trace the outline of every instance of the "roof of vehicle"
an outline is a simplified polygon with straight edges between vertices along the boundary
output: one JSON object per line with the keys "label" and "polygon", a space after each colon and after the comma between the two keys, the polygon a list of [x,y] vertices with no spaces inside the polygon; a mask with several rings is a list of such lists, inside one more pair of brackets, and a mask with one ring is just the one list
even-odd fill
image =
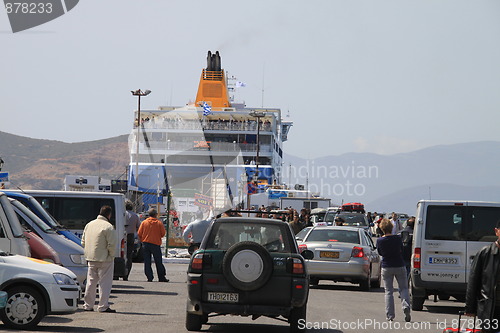
{"label": "roof of vehicle", "polygon": [[328,210],[325,208],[315,208],[311,210],[311,214],[315,214],[324,213]]}
{"label": "roof of vehicle", "polygon": [[350,215],[365,216],[365,214],[360,212],[358,212],[352,211],[354,212],[348,211],[342,211],[337,213],[339,214],[337,215]]}
{"label": "roof of vehicle", "polygon": [[359,232],[361,230],[365,230],[363,229],[358,227],[344,226],[316,226],[311,228],[314,230],[330,230],[334,229],[343,230],[347,230]]}
{"label": "roof of vehicle", "polygon": [[242,217],[225,217],[214,220],[214,223],[224,223],[239,222],[239,223],[243,222],[261,224],[287,224],[287,223],[280,220],[267,218]]}
{"label": "roof of vehicle", "polygon": [[6,195],[12,198],[30,198],[31,196],[27,194],[20,192],[15,192],[7,190],[2,190]]}

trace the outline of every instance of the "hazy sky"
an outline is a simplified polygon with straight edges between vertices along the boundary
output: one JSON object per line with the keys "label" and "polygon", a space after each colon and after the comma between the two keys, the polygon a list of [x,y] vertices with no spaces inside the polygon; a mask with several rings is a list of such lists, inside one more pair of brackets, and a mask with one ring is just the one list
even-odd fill
{"label": "hazy sky", "polygon": [[129,90],[149,89],[153,92],[143,100],[143,108],[154,109],[161,105],[182,105],[194,101],[202,68],[206,66],[206,51],[220,51],[224,69],[248,85],[238,95],[251,107],[274,107],[289,111],[294,124],[284,148],[290,154],[307,158],[351,152],[370,152],[388,154],[411,151],[433,145],[500,139],[500,1],[422,0],[367,1],[303,0],[254,0],[250,1],[188,0],[170,1],[84,0],[64,16],[28,31],[12,34],[5,10],[0,10],[0,42],[2,53],[0,64],[0,98],[1,114],[0,131],[36,138],[76,142],[108,138],[130,132],[137,100]]}

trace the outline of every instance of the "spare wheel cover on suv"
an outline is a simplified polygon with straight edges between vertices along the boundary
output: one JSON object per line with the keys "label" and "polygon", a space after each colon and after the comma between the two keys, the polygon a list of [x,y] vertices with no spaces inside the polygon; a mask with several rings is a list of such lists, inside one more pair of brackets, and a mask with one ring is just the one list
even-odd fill
{"label": "spare wheel cover on suv", "polygon": [[223,273],[226,279],[234,288],[245,291],[250,291],[258,289],[264,285],[269,279],[272,273],[273,267],[273,262],[271,256],[265,248],[259,244],[249,241],[245,241],[233,245],[229,248],[224,257],[222,264]]}

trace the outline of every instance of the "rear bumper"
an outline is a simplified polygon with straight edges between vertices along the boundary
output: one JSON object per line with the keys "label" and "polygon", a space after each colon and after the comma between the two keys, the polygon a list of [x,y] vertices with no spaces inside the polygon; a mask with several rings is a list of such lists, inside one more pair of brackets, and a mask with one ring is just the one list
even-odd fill
{"label": "rear bumper", "polygon": [[311,278],[315,278],[347,281],[367,279],[366,278],[369,272],[370,263],[366,260],[351,260],[347,262],[334,262],[315,260],[308,260],[306,264],[308,272]]}
{"label": "rear bumper", "polygon": [[420,296],[424,297],[430,295],[444,293],[452,295],[465,295],[466,293],[467,284],[465,283],[444,282],[432,281],[426,281],[422,280],[421,275],[417,270],[412,270],[411,273],[412,289],[412,293],[416,296]]}
{"label": "rear bumper", "polygon": [[202,315],[204,313],[214,313],[232,315],[239,315],[243,316],[254,315],[281,316],[288,317],[292,308],[289,306],[285,306],[253,305],[232,304],[216,303],[199,302],[188,299],[187,308],[187,312],[194,314]]}
{"label": "rear bumper", "polygon": [[[188,291],[187,312],[200,315],[206,313],[213,313],[239,315],[254,315],[281,316],[288,317],[291,309],[304,306],[307,302],[309,291],[309,279],[305,277],[301,278],[292,278],[291,285],[291,289],[281,290],[275,287],[273,292],[272,283],[260,289],[246,292],[237,290],[224,283],[216,288],[213,286],[206,286],[202,287],[203,274],[188,273]],[[240,293],[240,303],[225,303],[211,302],[207,301],[207,293],[210,291]],[[290,287],[290,279],[288,284]]]}

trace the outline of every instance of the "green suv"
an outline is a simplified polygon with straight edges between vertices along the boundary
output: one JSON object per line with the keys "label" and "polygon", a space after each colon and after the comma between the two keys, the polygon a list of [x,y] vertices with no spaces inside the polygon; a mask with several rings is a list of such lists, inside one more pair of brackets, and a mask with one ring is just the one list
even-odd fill
{"label": "green suv", "polygon": [[215,220],[208,230],[199,249],[192,255],[188,270],[188,294],[186,320],[186,328],[190,331],[198,331],[208,321],[209,315],[236,315],[257,317],[264,316],[279,319],[280,315],[289,322],[291,332],[302,332],[306,322],[306,306],[309,290],[309,279],[303,258],[299,253],[295,239],[288,224],[278,220],[255,218],[230,217]]}

